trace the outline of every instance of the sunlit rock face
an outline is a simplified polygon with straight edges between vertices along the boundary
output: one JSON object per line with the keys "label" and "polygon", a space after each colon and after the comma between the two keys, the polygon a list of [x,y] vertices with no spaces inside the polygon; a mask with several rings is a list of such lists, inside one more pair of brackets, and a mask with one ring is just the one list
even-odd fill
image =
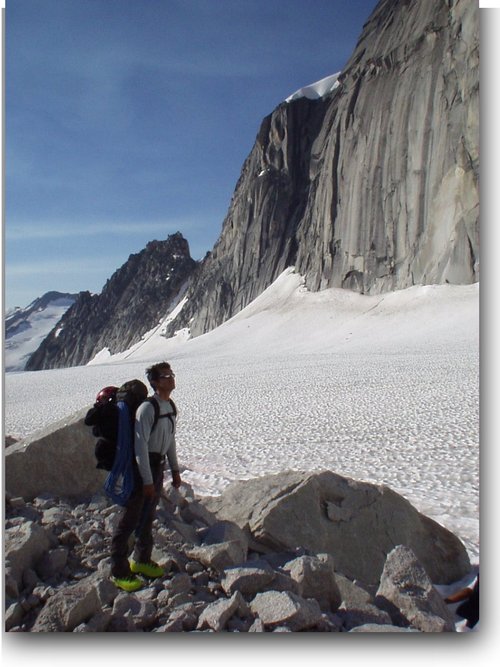
{"label": "sunlit rock face", "polygon": [[288,266],[294,265],[312,291],[338,286],[370,294],[406,288],[415,284],[470,283],[479,280],[479,197],[478,193],[479,145],[479,10],[467,0],[413,2],[382,0],[366,23],[356,49],[340,75],[335,89],[320,99],[297,98],[281,104],[263,122],[251,152],[243,166],[220,237],[191,286],[188,304],[171,327],[189,326],[194,336],[212,329],[243,308],[259,294]]}

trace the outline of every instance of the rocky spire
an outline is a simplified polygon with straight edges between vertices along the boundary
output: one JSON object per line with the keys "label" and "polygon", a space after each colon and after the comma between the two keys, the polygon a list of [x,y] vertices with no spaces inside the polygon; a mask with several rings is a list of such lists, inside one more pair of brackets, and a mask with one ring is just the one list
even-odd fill
{"label": "rocky spire", "polygon": [[106,347],[112,354],[124,350],[142,339],[143,335],[157,325],[175,304],[197,265],[190,255],[188,243],[179,232],[164,241],[152,241],[140,253],[130,255],[126,263],[114,273],[106,283],[101,294],[92,295],[88,292],[81,293],[75,303],[66,313],[28,362],[26,370],[46,369],[85,364]]}

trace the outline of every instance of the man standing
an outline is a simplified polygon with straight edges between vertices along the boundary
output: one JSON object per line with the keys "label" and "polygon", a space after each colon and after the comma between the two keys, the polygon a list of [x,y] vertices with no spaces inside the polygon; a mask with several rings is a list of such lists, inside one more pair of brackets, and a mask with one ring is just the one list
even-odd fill
{"label": "man standing", "polygon": [[[146,370],[147,378],[155,393],[153,399],[143,402],[137,409],[134,428],[134,441],[136,462],[134,490],[125,508],[112,540],[111,554],[112,566],[111,572],[114,584],[126,591],[135,591],[142,587],[143,583],[138,574],[151,578],[161,577],[165,571],[151,559],[153,545],[152,526],[163,483],[164,464],[167,457],[171,471],[173,487],[178,488],[181,484],[175,444],[176,408],[170,397],[175,387],[175,375],[167,362],[162,362],[152,366]],[[133,558],[128,562],[129,539],[134,529],[136,536]]]}

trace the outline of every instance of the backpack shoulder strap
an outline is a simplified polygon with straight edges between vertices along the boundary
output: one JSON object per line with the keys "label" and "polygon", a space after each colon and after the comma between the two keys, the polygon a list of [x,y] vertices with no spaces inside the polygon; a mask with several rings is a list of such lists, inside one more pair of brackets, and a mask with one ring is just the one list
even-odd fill
{"label": "backpack shoulder strap", "polygon": [[146,400],[152,404],[155,411],[155,415],[153,425],[151,432],[154,430],[160,418],[168,418],[172,425],[172,429],[174,433],[176,429],[174,420],[177,416],[177,409],[175,403],[171,398],[169,401],[172,407],[173,413],[166,414],[160,415],[160,409],[159,405],[157,401],[154,397],[148,397]]}
{"label": "backpack shoulder strap", "polygon": [[154,397],[149,397],[145,400],[152,404],[154,409],[154,420],[151,432],[153,432],[157,425],[159,419],[160,413],[160,409],[159,405],[157,401]]}

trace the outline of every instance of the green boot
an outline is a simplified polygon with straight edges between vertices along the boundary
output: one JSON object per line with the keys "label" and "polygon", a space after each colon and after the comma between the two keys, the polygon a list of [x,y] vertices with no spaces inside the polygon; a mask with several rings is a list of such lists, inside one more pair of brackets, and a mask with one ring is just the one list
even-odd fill
{"label": "green boot", "polygon": [[129,592],[133,592],[138,590],[143,587],[144,583],[139,577],[133,575],[131,576],[121,578],[117,577],[111,577],[111,579],[115,585],[125,591]]}
{"label": "green boot", "polygon": [[156,578],[160,577],[164,575],[164,569],[152,560],[146,563],[135,562],[137,561],[131,559],[130,564],[130,568],[133,573],[140,574],[150,578]]}

